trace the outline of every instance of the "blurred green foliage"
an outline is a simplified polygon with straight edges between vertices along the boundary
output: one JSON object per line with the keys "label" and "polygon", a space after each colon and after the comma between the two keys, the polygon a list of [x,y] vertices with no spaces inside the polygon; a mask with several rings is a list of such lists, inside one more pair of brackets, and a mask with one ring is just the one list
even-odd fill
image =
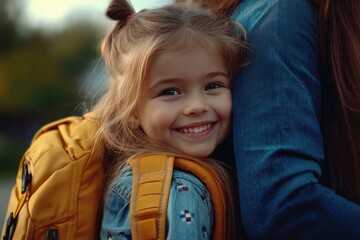
{"label": "blurred green foliage", "polygon": [[83,100],[80,90],[93,63],[98,60],[98,45],[99,37],[104,31],[88,22],[78,22],[71,24],[61,31],[50,33],[35,29],[24,29],[14,14],[14,10],[11,15],[7,10],[7,4],[17,4],[15,0],[2,0],[0,7],[0,176],[7,173],[16,171],[21,157],[36,130],[45,123],[67,116],[82,114],[75,110]]}

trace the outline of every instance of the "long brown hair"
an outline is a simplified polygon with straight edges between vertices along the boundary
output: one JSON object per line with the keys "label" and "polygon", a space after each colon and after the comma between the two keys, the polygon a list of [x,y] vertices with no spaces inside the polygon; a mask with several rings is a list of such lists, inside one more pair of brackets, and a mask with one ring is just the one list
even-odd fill
{"label": "long brown hair", "polygon": [[334,171],[335,175],[336,189],[340,194],[355,202],[360,203],[360,13],[360,1],[356,0],[313,0],[317,15],[320,46],[320,69],[322,78],[323,98],[323,129],[325,146],[329,158],[333,164]]}
{"label": "long brown hair", "polygon": [[205,9],[208,9],[214,13],[220,16],[229,16],[236,7],[240,1],[241,0],[220,0],[222,1],[216,0],[173,0],[174,3],[181,3],[191,5],[198,6]]}

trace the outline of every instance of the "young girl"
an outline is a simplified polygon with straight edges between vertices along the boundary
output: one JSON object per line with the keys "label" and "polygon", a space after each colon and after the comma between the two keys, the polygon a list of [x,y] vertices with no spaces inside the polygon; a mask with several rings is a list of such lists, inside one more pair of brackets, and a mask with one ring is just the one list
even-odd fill
{"label": "young girl", "polygon": [[[217,17],[204,10],[174,4],[151,10],[144,10],[136,14],[127,1],[115,0],[108,7],[107,16],[118,22],[104,41],[101,50],[109,76],[109,82],[107,92],[95,107],[94,112],[100,121],[100,129],[97,135],[106,142],[108,174],[110,179],[105,203],[101,234],[101,239],[131,239],[129,207],[132,179],[131,171],[127,164],[128,159],[140,154],[158,151],[185,156],[194,160],[205,162],[215,171],[225,190],[230,210],[228,218],[233,220],[235,214],[230,178],[222,166],[214,160],[206,160],[229,133],[231,118],[231,90],[233,76],[240,66],[240,61],[244,46],[237,36],[241,28],[225,19]],[[208,239],[212,236],[214,220],[212,206],[208,191],[201,181],[187,173],[174,170],[167,212],[167,239]],[[232,226],[228,226],[230,238],[233,233]],[[185,221],[185,213],[188,217]]]}

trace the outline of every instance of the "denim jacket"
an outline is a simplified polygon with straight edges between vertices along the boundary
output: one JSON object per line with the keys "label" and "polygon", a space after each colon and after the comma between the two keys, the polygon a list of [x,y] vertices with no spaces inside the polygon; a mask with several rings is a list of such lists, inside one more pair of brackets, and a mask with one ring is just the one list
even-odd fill
{"label": "denim jacket", "polygon": [[[171,182],[167,213],[166,239],[182,240],[199,239],[211,239],[213,231],[214,215],[210,195],[207,189],[199,179],[192,175],[178,170],[174,170]],[[117,178],[110,188],[105,199],[104,212],[102,223],[101,236],[101,240],[116,239],[131,239],[131,228],[129,210],[129,204],[131,195],[132,181],[132,174],[129,167],[122,175]]]}
{"label": "denim jacket", "polygon": [[319,50],[314,11],[310,0],[243,0],[232,16],[246,27],[250,50],[246,59],[250,64],[241,70],[236,79],[233,94],[233,126],[234,146],[238,172],[241,212],[245,228],[250,238],[259,239],[360,239],[360,206],[353,203],[338,195],[331,189],[319,183],[320,177],[326,170],[328,163],[324,156],[321,128],[321,84],[318,71]]}

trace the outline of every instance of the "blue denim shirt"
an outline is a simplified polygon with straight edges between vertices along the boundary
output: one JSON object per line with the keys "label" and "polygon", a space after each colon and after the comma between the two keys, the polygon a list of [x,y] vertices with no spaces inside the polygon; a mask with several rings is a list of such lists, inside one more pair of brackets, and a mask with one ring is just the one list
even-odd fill
{"label": "blue denim shirt", "polygon": [[248,235],[255,239],[360,239],[360,207],[339,196],[332,190],[318,183],[325,163],[320,122],[321,110],[321,89],[318,70],[318,43],[314,12],[310,1],[304,0],[243,0],[235,11],[233,17],[246,26],[251,50],[246,58],[251,64],[240,71],[235,82],[233,97],[233,126],[234,144],[238,175],[242,218]]}
{"label": "blue denim shirt", "polygon": [[[207,189],[199,179],[192,175],[175,169],[173,173],[169,196],[167,214],[166,239],[182,240],[199,239],[211,239],[213,231],[214,215],[210,195]],[[108,192],[105,201],[101,233],[101,240],[116,239],[131,239],[131,228],[129,211],[129,204],[131,195],[132,181],[132,175],[129,167],[125,173],[118,177]]]}

